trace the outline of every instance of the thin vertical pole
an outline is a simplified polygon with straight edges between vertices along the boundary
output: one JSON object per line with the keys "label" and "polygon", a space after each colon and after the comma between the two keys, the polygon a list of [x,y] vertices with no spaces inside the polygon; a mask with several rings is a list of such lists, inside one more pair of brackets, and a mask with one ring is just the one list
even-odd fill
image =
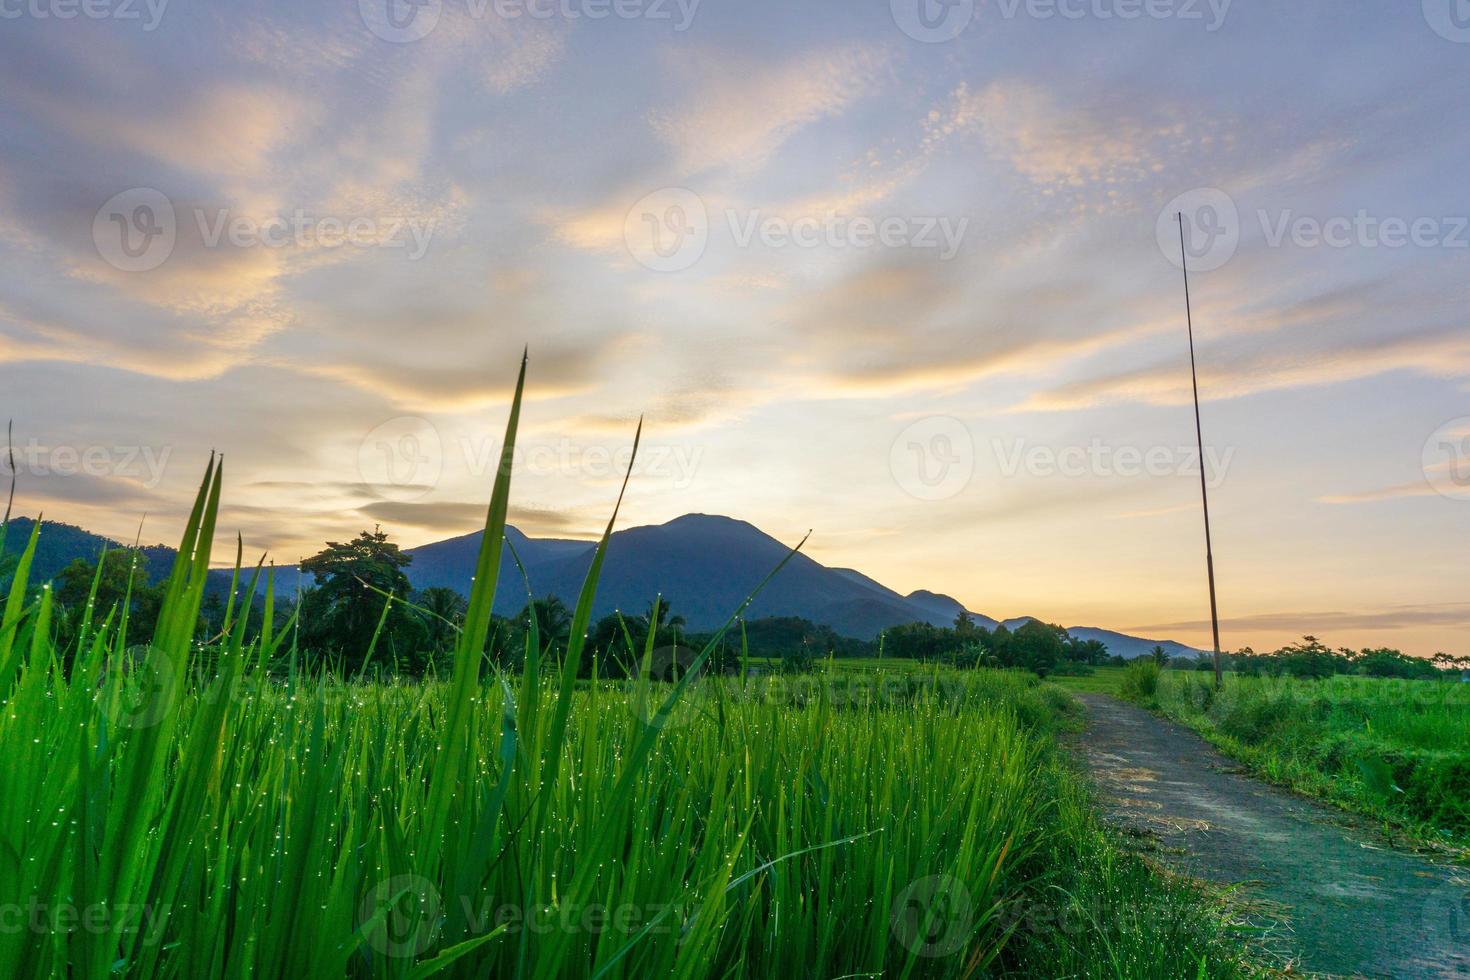
{"label": "thin vertical pole", "polygon": [[1223,685],[1219,623],[1214,572],[1205,462],[1200,416],[1199,397],[1187,265],[1187,252],[1182,211],[1178,215],[1181,250],[1181,264],[1183,269],[1196,432],[1199,452],[1200,477],[1206,544],[1206,556],[1213,636],[1215,681],[1217,689]]}

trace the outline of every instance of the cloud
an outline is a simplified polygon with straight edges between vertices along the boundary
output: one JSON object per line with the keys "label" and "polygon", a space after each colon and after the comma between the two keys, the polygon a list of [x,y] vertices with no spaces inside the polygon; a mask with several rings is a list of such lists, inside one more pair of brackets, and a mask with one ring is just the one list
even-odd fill
{"label": "cloud", "polygon": [[467,533],[484,524],[486,516],[486,504],[482,502],[421,502],[378,501],[358,507],[358,512],[375,522],[437,532]]}
{"label": "cloud", "polygon": [[889,70],[889,57],[882,49],[856,43],[812,50],[775,65],[764,65],[720,52],[704,50],[673,57],[672,68],[693,90],[680,106],[652,112],[649,121],[655,133],[675,151],[678,170],[688,176],[724,167],[749,174],[760,170],[783,144],[804,128],[825,119],[838,117],[860,100],[879,89]]}
{"label": "cloud", "polygon": [[[1221,619],[1221,628],[1236,631],[1268,630],[1289,632],[1294,635],[1323,635],[1329,631],[1371,631],[1408,629],[1432,626],[1461,627],[1470,626],[1470,603],[1452,602],[1446,603],[1396,605],[1375,610],[1343,611],[1282,611]],[[1140,631],[1179,631],[1209,629],[1210,621],[1184,621],[1154,624],[1129,628]]]}
{"label": "cloud", "polygon": [[1387,501],[1396,499],[1439,496],[1438,492],[1423,480],[1367,491],[1320,496],[1315,498],[1317,502],[1336,505],[1344,505]]}
{"label": "cloud", "polygon": [[109,105],[42,100],[42,109],[49,119],[68,130],[75,137],[89,142],[109,144],[172,167],[202,173],[223,181],[255,179],[265,172],[276,154],[289,143],[303,138],[312,130],[322,109],[309,95],[264,84],[251,85],[217,82],[200,87],[183,87],[171,93],[167,101],[151,103],[149,113],[116,114]]}
{"label": "cloud", "polygon": [[[487,503],[482,501],[411,502],[381,501],[361,506],[357,511],[366,518],[396,528],[404,528],[444,535],[456,536],[476,532],[482,529],[486,521]],[[508,523],[530,536],[569,535],[575,536],[585,534],[588,525],[569,514],[546,509],[512,505],[508,514]]]}
{"label": "cloud", "polygon": [[516,32],[497,45],[497,49],[487,60],[485,75],[488,86],[496,94],[504,96],[531,86],[540,80],[564,57],[566,46],[566,33],[551,26],[536,25]]}
{"label": "cloud", "polygon": [[780,317],[805,340],[798,351],[785,354],[784,361],[813,393],[844,397],[884,397],[921,390],[951,391],[987,377],[1030,376],[1057,371],[1063,362],[1148,337],[1173,325],[1178,313],[1160,311],[1161,299],[1147,296],[1131,307],[1112,301],[1113,283],[1067,271],[1060,262],[1052,274],[1036,277],[1034,267],[1018,274],[1019,247],[1004,263],[982,253],[969,262],[943,262],[926,255],[897,252],[881,255],[826,285],[791,299]]}
{"label": "cloud", "polygon": [[[1453,378],[1470,374],[1470,336],[1461,331],[1436,331],[1405,336],[1370,338],[1346,346],[1331,347],[1329,337],[1291,345],[1254,343],[1251,348],[1223,352],[1210,357],[1201,370],[1201,396],[1212,400],[1236,398],[1269,391],[1337,384],[1396,371],[1410,371],[1430,377]],[[1085,379],[1033,395],[1020,406],[1021,411],[1066,411],[1130,401],[1161,405],[1185,404],[1191,400],[1189,375],[1177,362],[1105,376]]]}
{"label": "cloud", "polygon": [[1049,193],[1089,186],[1142,182],[1169,162],[1195,149],[1200,119],[1187,124],[1183,114],[1163,103],[1135,101],[1129,108],[1094,97],[1064,106],[1054,95],[1033,83],[1010,79],[994,82],[976,92],[961,91],[952,118],[955,126],[978,120],[990,150],[1030,182]]}

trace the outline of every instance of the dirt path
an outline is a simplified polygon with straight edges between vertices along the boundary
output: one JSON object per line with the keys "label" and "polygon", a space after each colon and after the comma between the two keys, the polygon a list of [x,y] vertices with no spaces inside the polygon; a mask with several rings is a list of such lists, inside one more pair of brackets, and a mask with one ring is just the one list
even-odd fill
{"label": "dirt path", "polygon": [[1163,857],[1198,878],[1221,883],[1244,883],[1243,896],[1276,907],[1287,932],[1279,944],[1300,957],[1297,969],[1344,976],[1399,977],[1470,977],[1470,870],[1436,865],[1416,856],[1388,850],[1360,820],[1235,773],[1232,764],[1191,731],[1110,697],[1083,693],[1089,719],[1082,748],[1108,810],[1108,819],[1158,842]]}

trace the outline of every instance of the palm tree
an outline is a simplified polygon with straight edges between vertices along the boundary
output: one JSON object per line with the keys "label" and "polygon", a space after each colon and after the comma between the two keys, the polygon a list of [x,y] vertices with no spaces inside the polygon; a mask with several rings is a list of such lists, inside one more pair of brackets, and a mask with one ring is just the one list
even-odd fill
{"label": "palm tree", "polygon": [[454,590],[446,587],[431,587],[423,590],[416,603],[426,611],[424,618],[430,650],[436,652],[447,649],[453,645],[457,628],[462,624],[466,609],[466,599]]}
{"label": "palm tree", "polygon": [[561,599],[553,595],[549,595],[543,598],[534,600],[525,607],[517,618],[523,622],[529,622],[529,618],[533,613],[543,649],[565,644],[569,637],[572,618],[571,612]]}
{"label": "palm tree", "polygon": [[681,615],[672,614],[670,607],[662,602],[661,594],[649,603],[642,618],[645,627],[654,631],[655,635],[665,630],[672,630],[674,634],[674,644],[678,643],[678,630],[686,625],[686,619]]}

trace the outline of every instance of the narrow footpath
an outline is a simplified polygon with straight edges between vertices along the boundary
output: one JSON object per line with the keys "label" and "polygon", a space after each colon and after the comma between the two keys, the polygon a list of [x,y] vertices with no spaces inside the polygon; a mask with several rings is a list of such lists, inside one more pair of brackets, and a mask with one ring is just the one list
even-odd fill
{"label": "narrow footpath", "polygon": [[1106,695],[1082,694],[1089,716],[1082,749],[1111,823],[1157,842],[1160,858],[1192,876],[1215,883],[1242,885],[1242,897],[1273,910],[1282,927],[1270,944],[1297,956],[1296,970],[1348,977],[1470,977],[1470,869],[1439,864],[1388,848],[1362,820],[1249,778],[1192,731]]}

